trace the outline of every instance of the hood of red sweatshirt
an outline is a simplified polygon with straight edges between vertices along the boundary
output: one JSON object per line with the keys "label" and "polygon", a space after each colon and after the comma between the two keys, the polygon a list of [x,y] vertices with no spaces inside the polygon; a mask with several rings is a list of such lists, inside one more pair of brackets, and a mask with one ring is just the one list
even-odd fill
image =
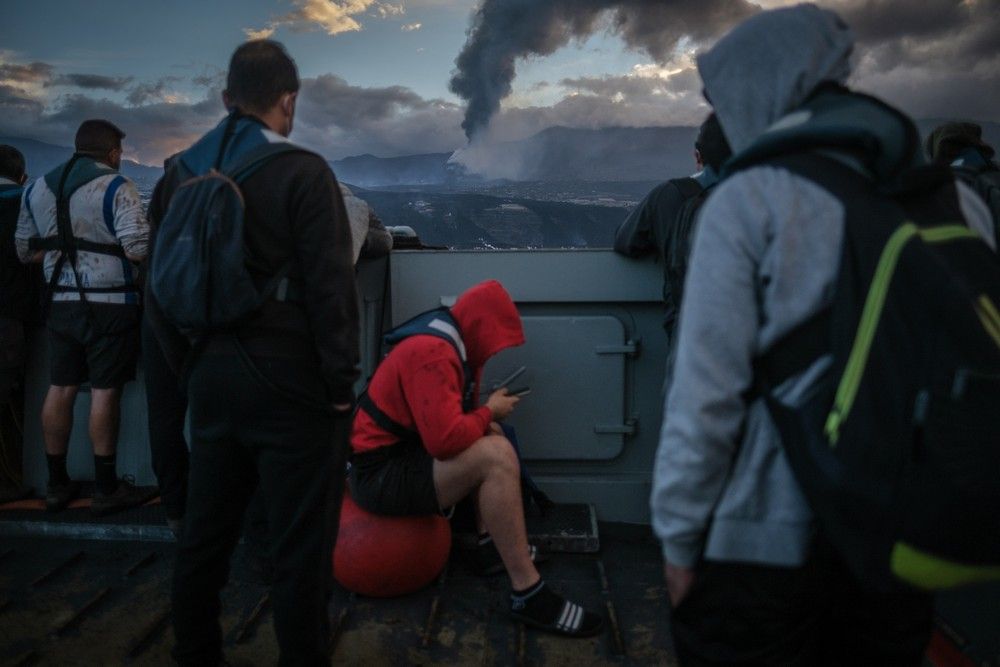
{"label": "hood of red sweatshirt", "polygon": [[450,310],[460,328],[468,359],[473,368],[481,367],[492,356],[504,349],[520,345],[525,342],[523,330],[519,314],[510,296],[500,283],[494,280],[489,280],[471,287],[460,296]]}

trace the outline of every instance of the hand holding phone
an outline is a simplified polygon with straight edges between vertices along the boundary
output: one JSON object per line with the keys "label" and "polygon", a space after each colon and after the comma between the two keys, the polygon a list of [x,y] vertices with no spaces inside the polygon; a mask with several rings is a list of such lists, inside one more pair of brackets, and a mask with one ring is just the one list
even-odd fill
{"label": "hand holding phone", "polygon": [[531,393],[531,387],[526,386],[518,388],[508,390],[508,394],[513,396],[522,397]]}

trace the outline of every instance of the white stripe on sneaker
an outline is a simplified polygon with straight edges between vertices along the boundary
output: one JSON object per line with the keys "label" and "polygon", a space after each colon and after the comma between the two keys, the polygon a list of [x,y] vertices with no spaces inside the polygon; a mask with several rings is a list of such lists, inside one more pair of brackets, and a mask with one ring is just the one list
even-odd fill
{"label": "white stripe on sneaker", "polygon": [[572,613],[574,605],[567,601],[562,608],[562,612],[556,625],[558,627],[561,629],[565,629],[565,625]]}
{"label": "white stripe on sneaker", "polygon": [[574,632],[579,629],[583,616],[583,608],[577,605],[575,609],[575,614],[573,618],[569,624],[569,630]]}

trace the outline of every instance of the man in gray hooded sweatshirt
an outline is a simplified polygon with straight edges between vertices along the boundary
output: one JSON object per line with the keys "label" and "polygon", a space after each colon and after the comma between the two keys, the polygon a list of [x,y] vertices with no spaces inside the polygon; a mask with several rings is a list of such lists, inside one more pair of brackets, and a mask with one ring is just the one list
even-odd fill
{"label": "man in gray hooded sweatshirt", "polygon": [[[677,358],[656,460],[651,504],[654,529],[662,543],[676,648],[682,664],[769,665],[918,665],[930,634],[932,608],[931,597],[914,591],[879,594],[865,588],[850,572],[819,529],[782,450],[780,438],[763,401],[744,398],[753,383],[753,361],[778,340],[832,303],[847,209],[829,190],[785,168],[764,164],[744,169],[725,179],[702,209],[681,309]],[[799,108],[816,93],[851,94],[841,86],[850,73],[851,32],[834,13],[809,4],[757,14],[736,28],[697,60],[705,91],[736,158],[780,119],[785,126],[805,120]],[[890,131],[868,163],[908,166],[920,148],[894,159],[905,118],[882,104],[879,119]],[[796,404],[830,362],[828,355],[777,387],[773,394],[784,403]],[[959,204],[968,224],[986,237],[993,231],[986,209],[968,188],[958,187]],[[824,154],[853,167],[858,157],[827,150]]]}

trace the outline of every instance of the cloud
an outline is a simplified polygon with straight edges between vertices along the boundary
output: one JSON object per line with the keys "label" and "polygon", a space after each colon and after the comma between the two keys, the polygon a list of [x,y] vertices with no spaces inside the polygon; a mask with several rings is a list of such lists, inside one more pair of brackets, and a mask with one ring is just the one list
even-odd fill
{"label": "cloud", "polygon": [[42,62],[35,62],[24,64],[5,62],[0,62],[0,82],[4,82],[10,84],[43,84],[51,78],[54,68],[52,65]]}
{"label": "cloud", "polygon": [[[199,136],[217,123],[224,111],[221,102],[221,86],[217,77],[208,72],[193,79],[194,84],[203,88],[204,98],[194,102],[184,102],[170,92],[168,87],[179,81],[179,77],[165,77],[155,82],[138,84],[128,89],[128,83],[109,76],[107,80],[89,79],[90,75],[56,74],[53,66],[43,63],[20,64],[7,62],[0,65],[0,73],[7,81],[16,76],[24,85],[15,86],[0,82],[0,135],[32,138],[57,145],[70,145],[81,121],[90,118],[106,118],[122,128],[127,134],[125,141],[126,157],[148,164],[158,164],[167,156],[189,145]],[[124,101],[96,98],[84,93],[74,93],[51,96],[52,87],[66,85],[91,90],[130,91]]]}
{"label": "cloud", "polygon": [[276,27],[272,25],[259,29],[245,28],[244,32],[248,40],[269,39],[276,31]]}
{"label": "cloud", "polygon": [[[505,34],[475,34],[480,19],[474,17],[469,43],[479,46],[455,76],[500,77],[485,83],[470,77],[471,84],[490,87],[498,97],[481,139],[497,143],[518,140],[553,126],[592,128],[611,126],[696,125],[708,113],[692,58],[741,15],[756,10],[749,2],[717,0],[620,1],[612,7],[601,0],[505,0],[501,9],[508,19],[519,18],[509,8],[519,6],[531,15],[532,26],[513,25]],[[890,101],[918,118],[961,116],[986,120],[1000,120],[1000,55],[993,44],[1000,28],[997,0],[928,0],[925,14],[910,11],[905,0],[826,0],[823,4],[840,12],[854,27],[859,39],[856,70],[852,85]],[[0,132],[67,145],[81,119],[104,115],[125,129],[128,156],[150,164],[189,144],[220,120],[224,111],[218,98],[226,80],[223,68],[208,68],[183,81],[171,76],[154,81],[65,73],[45,62],[20,62],[0,51]],[[470,119],[464,107],[447,100],[425,98],[407,86],[359,86],[334,73],[303,79],[293,138],[332,159],[366,152],[386,156],[451,151],[467,143],[461,124]],[[623,46],[640,54],[641,63],[620,74],[567,77],[535,82],[504,102],[523,54],[545,55],[591,32],[604,30],[621,37]],[[364,0],[365,8],[349,16],[383,16],[378,9],[392,5]],[[320,4],[347,8],[352,3],[324,1]],[[770,5],[789,4],[794,0],[759,0]],[[543,106],[530,102],[541,97],[555,102]],[[62,90],[56,86],[74,86],[80,90]],[[96,99],[104,90],[111,99]],[[480,11],[496,4],[486,0]]]}
{"label": "cloud", "polygon": [[402,4],[378,3],[376,12],[380,18],[387,18],[395,16],[401,16],[405,14],[405,8]]}
{"label": "cloud", "polygon": [[355,18],[373,9],[373,15],[383,19],[405,15],[404,5],[374,0],[291,0],[296,8],[292,11],[274,18],[264,27],[259,29],[249,28],[243,29],[249,40],[270,38],[279,27],[287,27],[296,32],[304,32],[320,30],[331,36],[347,32],[353,32],[362,30],[362,24]]}
{"label": "cloud", "polygon": [[174,102],[179,100],[178,96],[170,92],[170,86],[181,80],[178,76],[168,76],[161,78],[154,82],[149,82],[141,83],[132,88],[126,98],[126,101],[133,106],[140,106],[156,102]]}
{"label": "cloud", "polygon": [[401,31],[406,32],[410,32],[420,30],[423,24],[419,22],[414,22],[416,23],[405,24],[401,26]]}
{"label": "cloud", "polygon": [[123,90],[133,81],[133,77],[116,77],[100,75],[76,73],[57,75],[45,85],[52,86],[68,86],[86,89],[119,91]]}

